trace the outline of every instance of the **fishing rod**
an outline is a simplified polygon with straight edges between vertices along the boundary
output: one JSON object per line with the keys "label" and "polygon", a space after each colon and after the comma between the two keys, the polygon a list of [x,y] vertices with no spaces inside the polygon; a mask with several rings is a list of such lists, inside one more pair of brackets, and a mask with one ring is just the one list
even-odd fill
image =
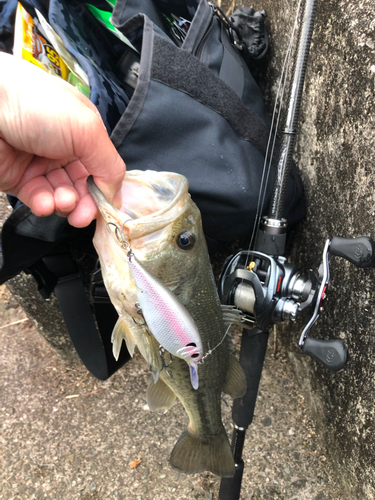
{"label": "fishing rod", "polygon": [[[305,277],[297,266],[289,262],[285,256],[285,247],[287,232],[287,221],[283,216],[287,183],[292,164],[292,160],[307,63],[313,28],[317,0],[306,0],[301,20],[295,60],[291,79],[285,124],[283,129],[279,156],[268,215],[260,218],[265,186],[261,187],[258,219],[255,225],[253,249],[239,251],[225,261],[219,280],[219,293],[222,303],[234,306],[243,313],[245,325],[241,341],[240,362],[245,372],[248,385],[246,395],[234,401],[232,414],[234,425],[232,448],[236,466],[236,472],[234,478],[222,478],[218,500],[238,500],[240,495],[244,464],[242,455],[247,427],[252,423],[258,389],[268,342],[269,331],[276,323],[289,320],[294,321],[303,315],[306,323],[299,340],[301,351],[320,362],[331,371],[340,371],[347,363],[348,351],[342,340],[327,340],[312,338],[309,333],[319,316],[329,280],[329,255],[341,256],[359,268],[375,266],[375,243],[369,236],[350,239],[335,237],[326,241],[323,251],[322,262],[317,272],[310,269]],[[264,173],[265,180],[269,174],[270,165]]]}

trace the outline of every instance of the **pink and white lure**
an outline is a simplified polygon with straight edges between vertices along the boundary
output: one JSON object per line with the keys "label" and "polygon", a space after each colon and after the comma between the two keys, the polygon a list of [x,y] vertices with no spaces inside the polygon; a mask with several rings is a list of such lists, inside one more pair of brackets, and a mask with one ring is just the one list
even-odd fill
{"label": "pink and white lure", "polygon": [[161,346],[172,354],[185,360],[189,366],[191,382],[194,389],[198,389],[199,384],[198,373],[198,361],[202,360],[203,352],[202,343],[198,328],[186,308],[180,303],[175,295],[158,279],[145,269],[136,258],[132,251],[128,250],[128,262],[136,285],[138,301],[144,318],[150,330]]}

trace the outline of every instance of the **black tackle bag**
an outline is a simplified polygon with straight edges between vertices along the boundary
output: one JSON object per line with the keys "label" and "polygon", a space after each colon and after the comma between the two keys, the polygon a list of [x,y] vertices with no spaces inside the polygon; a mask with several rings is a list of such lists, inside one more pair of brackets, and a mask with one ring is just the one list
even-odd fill
{"label": "black tackle bag", "polygon": [[[254,224],[270,127],[270,122],[261,93],[252,73],[258,59],[265,54],[268,41],[264,25],[264,16],[249,9],[241,12],[237,19],[250,19],[255,35],[248,44],[241,36],[241,27],[206,0],[117,0],[112,13],[112,22],[118,31],[117,36],[100,23],[85,3],[73,0],[21,0],[22,4],[32,16],[38,8],[89,77],[92,102],[97,106],[111,139],[130,170],[135,169],[179,172],[188,178],[191,196],[200,209],[206,238],[211,251],[237,239],[250,237]],[[128,359],[126,352],[117,363],[112,356],[110,338],[117,316],[109,301],[96,265],[97,257],[91,242],[95,224],[83,230],[70,227],[64,219],[54,215],[39,219],[23,204],[12,197],[13,212],[4,224],[1,235],[2,261],[0,284],[22,271],[31,272],[37,280],[40,291],[46,298],[53,290],[57,297],[73,343],[86,366],[97,378],[106,379]],[[291,228],[305,216],[305,208],[301,179],[294,168],[289,179],[285,215]],[[16,5],[15,0],[0,0],[0,48],[9,51]],[[265,196],[265,210],[270,199],[275,168],[271,168]],[[103,0],[91,0],[90,5],[109,11],[109,3]]]}

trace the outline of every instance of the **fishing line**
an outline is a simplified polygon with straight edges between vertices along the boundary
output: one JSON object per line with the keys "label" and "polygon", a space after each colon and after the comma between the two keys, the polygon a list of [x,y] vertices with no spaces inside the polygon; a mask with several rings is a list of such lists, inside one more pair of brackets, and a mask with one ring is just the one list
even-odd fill
{"label": "fishing line", "polygon": [[[270,129],[270,133],[267,145],[263,170],[259,195],[256,215],[249,247],[250,250],[254,243],[254,237],[259,227],[261,219],[261,215],[263,210],[267,184],[272,163],[280,117],[280,112],[284,96],[288,72],[289,72],[290,62],[296,29],[297,29],[299,13],[302,2],[302,0],[299,0],[295,22],[293,28],[292,33],[283,66],[273,111]],[[275,117],[279,106],[278,116],[276,122],[276,126],[274,129]],[[271,154],[269,152],[271,141],[272,139],[272,145]]]}
{"label": "fishing line", "polygon": [[201,360],[196,363],[198,364],[203,364],[205,359],[210,355],[211,355],[214,350],[222,344],[228,333],[230,329],[231,325],[229,325],[227,329],[225,334],[221,340],[220,343],[215,346],[212,350],[210,348],[207,352],[202,358]]}
{"label": "fishing line", "polygon": [[[295,21],[283,66],[272,115],[270,130],[266,151],[258,199],[257,210],[252,233],[249,245],[249,250],[253,248],[255,235],[259,228],[263,210],[267,186],[272,164],[272,160],[274,153],[277,135],[277,131],[279,126],[281,108],[283,101],[292,52],[296,30],[297,30],[299,14],[303,0],[299,0]],[[277,113],[276,125],[274,128],[276,114]],[[272,141],[272,147],[270,153],[270,147]]]}

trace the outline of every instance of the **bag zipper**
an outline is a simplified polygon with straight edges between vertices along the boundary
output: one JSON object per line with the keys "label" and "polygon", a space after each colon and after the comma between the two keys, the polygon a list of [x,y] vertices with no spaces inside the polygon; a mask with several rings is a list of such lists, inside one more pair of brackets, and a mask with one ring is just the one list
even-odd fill
{"label": "bag zipper", "polygon": [[207,39],[213,28],[214,24],[214,20],[215,6],[209,2],[208,3],[209,7],[210,5],[211,10],[211,14],[205,27],[202,31],[202,34],[196,45],[196,47],[193,52],[192,52],[194,56],[200,58],[201,55],[205,44]]}
{"label": "bag zipper", "polygon": [[[208,2],[212,12],[206,27],[203,31],[202,38],[198,41],[196,49],[192,53],[199,58],[200,58],[203,48],[208,37],[214,26],[215,18],[225,27],[227,31],[232,44],[236,48],[241,51],[245,48],[241,35],[224,13],[217,5]],[[235,32],[239,40],[234,39],[233,32]]]}

